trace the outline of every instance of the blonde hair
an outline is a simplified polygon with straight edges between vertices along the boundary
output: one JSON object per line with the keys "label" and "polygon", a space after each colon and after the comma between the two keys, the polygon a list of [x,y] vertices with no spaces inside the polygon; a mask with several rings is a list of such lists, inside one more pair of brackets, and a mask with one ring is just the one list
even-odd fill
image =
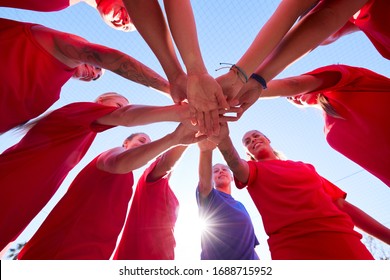
{"label": "blonde hair", "polygon": [[322,94],[318,94],[317,97],[317,102],[326,114],[335,118],[344,119],[336,110],[330,103],[327,97]]}
{"label": "blonde hair", "polygon": [[137,133],[133,133],[126,138],[123,142],[122,147],[124,147],[124,143],[127,141],[131,141],[132,139],[138,135],[142,134],[146,134],[142,132],[135,132]]}
{"label": "blonde hair", "polygon": [[130,103],[128,99],[122,95],[115,92],[109,92],[102,94],[98,96],[95,100],[95,102],[101,101],[112,97],[121,97],[125,99],[128,103]]}

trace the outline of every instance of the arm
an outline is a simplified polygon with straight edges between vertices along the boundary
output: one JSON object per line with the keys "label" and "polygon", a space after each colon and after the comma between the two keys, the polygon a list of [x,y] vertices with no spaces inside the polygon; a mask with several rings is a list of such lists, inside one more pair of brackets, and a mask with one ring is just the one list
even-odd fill
{"label": "arm", "polygon": [[118,109],[109,114],[98,119],[96,122],[103,125],[113,125],[117,126],[119,125],[128,127],[148,124],[158,122],[168,121],[177,122],[181,122],[189,120],[190,116],[187,103],[182,105],[160,106],[134,105],[129,105]]}
{"label": "arm", "polygon": [[160,63],[171,85],[171,95],[174,102],[178,103],[187,98],[186,92],[187,80],[186,76],[176,55],[174,47],[169,30],[159,4],[157,0],[150,0],[146,1],[142,0],[123,0],[124,3],[131,18],[138,31],[156,56]]}
{"label": "arm", "polygon": [[383,225],[363,211],[359,208],[341,198],[340,198],[335,201],[336,206],[341,210],[348,214],[352,219],[355,225],[362,230],[380,240],[390,245],[390,229]]}
{"label": "arm", "polygon": [[217,146],[212,142],[206,139],[198,143],[199,149],[200,149],[199,164],[198,170],[199,176],[199,181],[198,186],[199,192],[201,197],[207,197],[211,191],[213,187],[212,176],[212,156],[213,150]]}
{"label": "arm", "polygon": [[278,7],[261,29],[250,46],[236,64],[236,65],[240,67],[247,73],[252,73],[264,60],[279,43],[301,15],[314,4],[317,0],[282,0]]}
{"label": "arm", "polygon": [[187,126],[180,124],[175,131],[157,140],[147,144],[126,150],[122,148],[116,148],[108,151],[99,156],[97,163],[97,167],[101,170],[116,174],[124,174],[141,167],[147,164],[151,160],[158,156],[167,149],[181,145],[188,145],[203,140],[205,136],[196,137],[197,131],[191,129]]}
{"label": "arm", "polygon": [[347,21],[369,0],[358,0],[354,1],[346,0],[340,0],[338,1],[324,1],[320,3],[321,7],[316,8],[316,10],[308,14],[287,33],[279,44],[257,69],[255,72],[263,77],[268,82],[281,72],[289,65],[321,44],[326,39],[344,26]]}
{"label": "arm", "polygon": [[221,123],[221,131],[219,135],[215,137],[210,137],[209,139],[218,145],[218,148],[223,156],[227,164],[233,173],[236,179],[243,183],[247,183],[249,178],[249,165],[245,160],[241,159],[230,138],[227,123]]}
{"label": "arm", "polygon": [[[278,44],[282,40],[285,35],[291,28],[300,16],[316,2],[316,0],[282,0],[278,7],[261,29],[250,46],[242,56],[236,63],[247,75],[249,77],[251,73],[253,73],[257,66],[259,66]],[[221,86],[225,95],[228,96],[228,100],[232,100],[237,94],[239,90],[243,85],[242,81],[239,79],[234,71],[230,71],[227,73],[217,78],[217,79]]]}
{"label": "arm", "polygon": [[165,0],[164,5],[172,35],[186,67],[188,77],[187,86],[187,97],[193,113],[196,117],[200,132],[210,134],[214,133],[218,135],[219,129],[218,108],[228,109],[229,105],[225,99],[221,88],[214,78],[209,75],[204,64],[198,41],[195,21],[191,5],[189,0],[183,0],[179,1],[171,0]]}
{"label": "arm", "polygon": [[320,88],[328,88],[336,84],[340,80],[341,76],[336,72],[332,72],[325,75],[310,75],[306,74],[282,79],[276,79],[269,82],[266,90],[262,90],[261,84],[251,78],[241,89],[238,94],[239,98],[240,107],[242,111],[238,113],[237,118],[241,117],[243,113],[259,99],[281,97],[292,97],[314,91]]}
{"label": "arm", "polygon": [[240,90],[237,96],[238,98],[238,102],[242,111],[237,114],[237,119],[239,119],[247,109],[248,109],[259,99],[263,98],[286,97],[293,96],[309,92],[316,89],[323,84],[323,80],[316,76],[304,75],[294,77],[276,80],[272,80],[268,85],[268,89],[263,91],[261,86],[256,80],[250,79]]}
{"label": "arm", "polygon": [[343,36],[356,32],[361,30],[355,25],[349,21],[342,27],[342,28],[324,40],[321,44],[321,46],[327,45],[332,43],[336,41]]}
{"label": "arm", "polygon": [[188,146],[186,145],[181,145],[183,146],[178,146],[173,148],[166,152],[162,155],[160,160],[151,172],[148,174],[147,179],[150,183],[156,181],[172,171],[175,165],[179,160],[183,153],[184,153]]}
{"label": "arm", "polygon": [[70,67],[76,67],[82,64],[89,64],[109,70],[127,79],[149,87],[152,87],[165,93],[169,93],[169,83],[157,73],[137,60],[117,50],[100,45],[91,43],[81,37],[71,34],[58,31],[41,26],[33,26],[32,31],[37,41],[50,53],[60,61]]}
{"label": "arm", "polygon": [[[290,30],[287,33],[280,42],[255,70],[255,73],[261,76],[268,82],[276,76],[292,63],[318,46],[327,38],[342,27],[353,15],[357,11],[368,1],[366,0],[358,0],[354,1],[346,0],[340,0],[338,1],[323,1],[318,5],[323,5],[313,12],[307,15]],[[240,91],[235,98],[239,100],[244,92]],[[261,94],[263,90],[260,86],[259,90]],[[257,99],[253,96],[252,100]]]}

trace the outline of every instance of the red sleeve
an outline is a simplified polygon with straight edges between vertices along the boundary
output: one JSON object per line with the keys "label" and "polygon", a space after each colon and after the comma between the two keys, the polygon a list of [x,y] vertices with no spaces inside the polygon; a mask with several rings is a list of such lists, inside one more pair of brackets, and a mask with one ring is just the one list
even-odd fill
{"label": "red sleeve", "polygon": [[252,161],[248,161],[249,169],[249,175],[248,182],[246,183],[240,182],[235,176],[234,178],[235,184],[238,189],[242,189],[248,186],[249,186],[253,185],[256,180],[257,176],[257,168],[255,162]]}
{"label": "red sleeve", "polygon": [[324,189],[327,194],[331,196],[332,200],[337,200],[335,199],[341,198],[345,199],[347,197],[347,193],[342,190],[332,183],[326,179],[322,177],[323,185]]}

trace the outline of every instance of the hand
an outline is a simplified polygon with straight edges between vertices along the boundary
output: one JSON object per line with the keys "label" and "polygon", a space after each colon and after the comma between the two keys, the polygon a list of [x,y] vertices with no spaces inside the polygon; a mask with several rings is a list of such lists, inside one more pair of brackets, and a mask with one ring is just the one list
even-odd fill
{"label": "hand", "polygon": [[227,73],[216,78],[216,80],[222,88],[224,96],[226,97],[228,102],[229,102],[230,106],[234,106],[237,105],[237,101],[236,98],[235,98],[239,91],[245,83],[242,81],[235,71],[229,71]]}
{"label": "hand", "polygon": [[136,29],[131,20],[124,5],[121,0],[101,0],[97,5],[97,9],[105,23],[111,27],[117,30],[121,30],[127,32],[133,31]]}
{"label": "hand", "polygon": [[238,119],[241,117],[244,112],[258,100],[261,94],[262,90],[263,90],[261,85],[256,81],[252,79],[249,79],[248,81],[241,89],[238,93],[236,97],[238,101],[238,106],[242,109],[242,113],[238,113]]}
{"label": "hand", "polygon": [[220,131],[219,135],[215,136],[208,137],[208,141],[209,140],[217,145],[222,141],[227,138],[229,137],[229,130],[227,122],[224,122],[220,123]]}
{"label": "hand", "polygon": [[216,148],[216,144],[213,142],[207,139],[203,140],[199,142],[198,141],[198,146],[201,152],[202,151],[210,151],[215,149]]}
{"label": "hand", "polygon": [[169,81],[170,83],[170,93],[171,97],[175,104],[179,104],[182,102],[187,100],[187,77],[185,73],[183,72],[182,74],[178,75],[173,79]]}
{"label": "hand", "polygon": [[240,115],[242,115],[243,110],[239,107],[230,107],[230,109],[226,110],[219,109],[219,118],[220,122],[225,122],[236,121],[238,120]]}
{"label": "hand", "polygon": [[198,124],[199,126],[200,133],[210,135],[219,133],[219,109],[229,109],[229,105],[223,95],[221,88],[214,78],[212,78],[207,72],[202,74],[192,74],[188,75],[187,88],[187,95],[193,120],[193,123]]}
{"label": "hand", "polygon": [[176,139],[179,144],[186,145],[196,143],[205,139],[207,139],[206,135],[199,134],[198,129],[195,127],[187,125],[180,123],[176,129],[173,133],[174,138]]}

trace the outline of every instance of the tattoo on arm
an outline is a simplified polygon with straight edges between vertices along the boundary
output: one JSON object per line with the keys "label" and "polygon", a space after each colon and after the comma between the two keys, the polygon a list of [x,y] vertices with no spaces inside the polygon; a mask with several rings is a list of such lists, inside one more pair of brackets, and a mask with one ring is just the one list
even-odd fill
{"label": "tattoo on arm", "polygon": [[117,50],[102,46],[86,42],[81,39],[77,40],[69,34],[67,38],[56,41],[56,46],[61,53],[68,58],[83,63],[94,65],[111,71],[127,79],[146,86],[155,88],[165,92],[169,91],[169,82],[166,80],[157,73],[137,60]]}
{"label": "tattoo on arm", "polygon": [[241,159],[238,154],[236,150],[233,147],[232,149],[224,150],[220,150],[225,160],[230,168],[233,172],[236,170],[240,167]]}

